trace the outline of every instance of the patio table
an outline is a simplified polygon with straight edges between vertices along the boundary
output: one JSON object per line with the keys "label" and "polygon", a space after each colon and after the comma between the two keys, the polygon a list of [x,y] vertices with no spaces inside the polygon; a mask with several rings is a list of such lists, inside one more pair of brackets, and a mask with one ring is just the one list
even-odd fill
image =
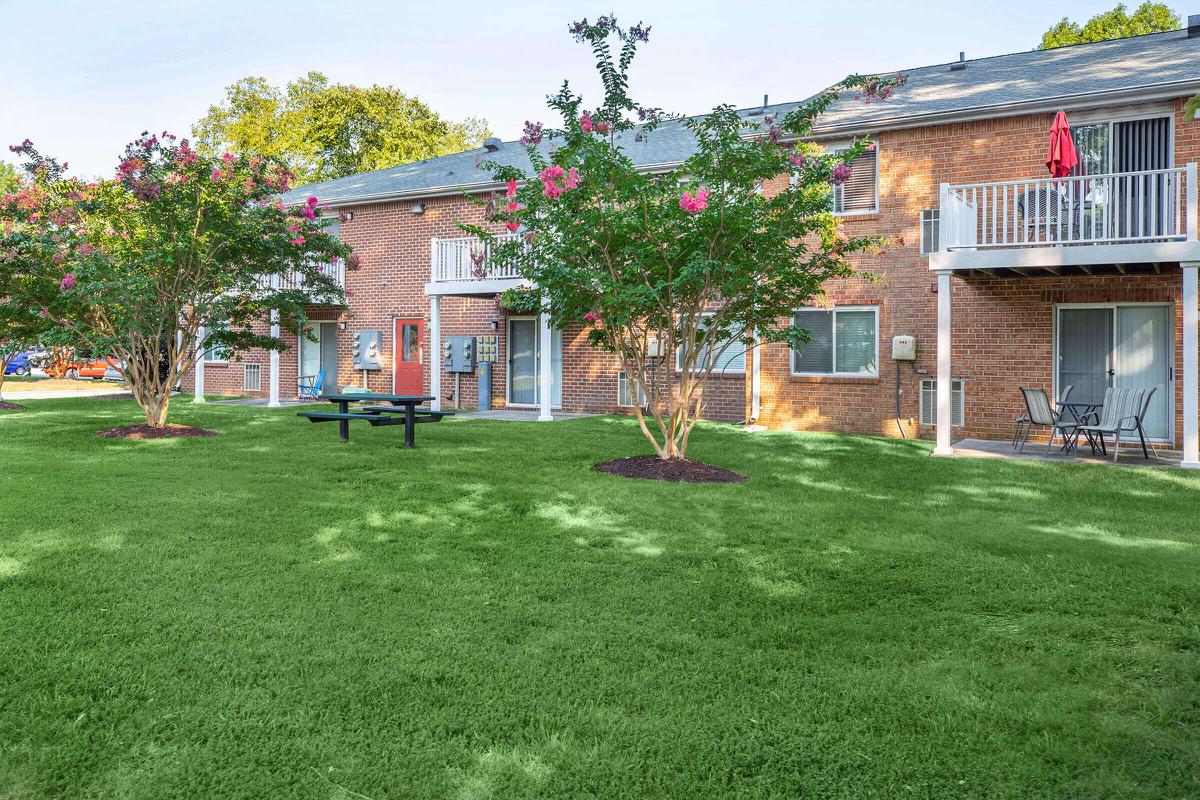
{"label": "patio table", "polygon": [[[1069,412],[1075,423],[1084,424],[1088,417],[1099,414],[1103,407],[1103,403],[1092,401],[1068,401],[1058,403],[1060,413]],[[1077,446],[1078,432],[1062,446],[1063,452],[1071,453]],[[1095,450],[1095,443],[1090,432],[1084,431],[1086,437],[1090,446]]]}

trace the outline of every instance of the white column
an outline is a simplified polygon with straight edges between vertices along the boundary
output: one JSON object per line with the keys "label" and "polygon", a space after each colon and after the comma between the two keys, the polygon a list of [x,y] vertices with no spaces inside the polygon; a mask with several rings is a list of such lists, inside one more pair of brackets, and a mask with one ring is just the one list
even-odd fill
{"label": "white column", "polygon": [[193,403],[205,403],[204,390],[204,371],[205,363],[204,358],[205,354],[202,348],[202,344],[205,333],[205,329],[201,328],[196,341],[196,360],[194,368],[194,392]]}
{"label": "white column", "polygon": [[937,302],[938,310],[937,365],[936,399],[937,403],[936,432],[936,444],[933,455],[952,455],[954,451],[951,445],[952,427],[952,404],[951,315],[951,271],[939,271],[937,280],[938,290]]}
{"label": "white column", "polygon": [[1182,403],[1183,425],[1183,449],[1182,466],[1190,468],[1200,468],[1200,390],[1200,356],[1197,351],[1200,341],[1198,299],[1198,273],[1200,262],[1182,262],[1183,274],[1182,315],[1182,337],[1183,355],[1182,360],[1183,382]]}
{"label": "white column", "polygon": [[[430,366],[430,395],[434,398],[430,407],[434,410],[441,410],[441,386],[442,379],[441,374],[442,359],[441,340],[440,296],[430,295],[431,325],[430,342],[431,350],[429,362]],[[395,345],[392,350],[396,352]]]}
{"label": "white column", "polygon": [[552,332],[548,313],[542,313],[539,317],[539,354],[540,358],[539,403],[539,421],[553,421],[552,410]]}
{"label": "white column", "polygon": [[[279,378],[280,362],[280,354],[279,350],[271,349],[269,356],[270,373],[269,378],[269,392],[268,407],[275,408],[280,406]],[[271,337],[276,338],[280,337],[279,311],[273,309],[270,315],[271,324],[270,331]]]}
{"label": "white column", "polygon": [[753,359],[751,379],[751,407],[750,412],[751,422],[756,422],[761,413],[761,372],[762,342],[760,332],[756,329],[754,333]]}

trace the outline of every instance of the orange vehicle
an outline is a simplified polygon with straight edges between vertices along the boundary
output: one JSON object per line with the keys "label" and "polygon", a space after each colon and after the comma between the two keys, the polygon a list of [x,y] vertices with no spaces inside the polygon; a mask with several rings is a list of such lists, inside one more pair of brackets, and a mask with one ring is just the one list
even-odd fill
{"label": "orange vehicle", "polygon": [[117,365],[117,361],[111,357],[99,358],[92,358],[88,351],[73,352],[64,348],[55,348],[44,369],[48,376],[55,378],[83,378],[102,379],[110,365]]}

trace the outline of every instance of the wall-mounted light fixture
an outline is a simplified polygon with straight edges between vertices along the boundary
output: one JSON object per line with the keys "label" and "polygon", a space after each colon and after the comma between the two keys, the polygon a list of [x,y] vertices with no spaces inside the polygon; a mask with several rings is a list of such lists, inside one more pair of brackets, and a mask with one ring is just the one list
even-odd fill
{"label": "wall-mounted light fixture", "polygon": [[353,218],[353,212],[348,210],[341,212],[340,216],[340,220],[343,222],[351,221]]}
{"label": "wall-mounted light fixture", "polygon": [[425,210],[424,204],[420,202],[414,202],[410,207],[410,212],[415,215],[423,214]]}
{"label": "wall-mounted light fixture", "polygon": [[346,330],[347,328],[347,323],[344,321],[340,321],[338,324],[338,329],[342,331]]}

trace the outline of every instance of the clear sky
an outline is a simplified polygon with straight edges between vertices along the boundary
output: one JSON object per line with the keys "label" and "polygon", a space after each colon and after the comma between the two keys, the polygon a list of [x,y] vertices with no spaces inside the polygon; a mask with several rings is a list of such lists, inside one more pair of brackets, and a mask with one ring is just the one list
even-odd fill
{"label": "clear sky", "polygon": [[125,143],[144,130],[185,133],[233,80],[255,74],[279,84],[315,68],[339,82],[388,84],[418,96],[447,118],[484,117],[503,139],[516,138],[525,119],[552,121],[543,100],[566,77],[588,98],[596,88],[588,52],[565,32],[571,19],[614,11],[623,25],[641,21],[652,26],[651,38],[635,65],[631,88],[638,101],[677,112],[700,113],[723,101],[741,106],[800,99],[852,72],[886,71],[951,61],[964,49],[969,58],[1034,48],[1043,31],[1063,15],[1082,20],[1117,2],[935,0],[923,2],[762,2],[739,0],[561,2],[396,0],[386,2],[199,0],[131,3],[0,0],[0,158],[12,159],[6,147],[29,137],[45,152],[70,162],[72,171],[87,176],[110,173]]}

